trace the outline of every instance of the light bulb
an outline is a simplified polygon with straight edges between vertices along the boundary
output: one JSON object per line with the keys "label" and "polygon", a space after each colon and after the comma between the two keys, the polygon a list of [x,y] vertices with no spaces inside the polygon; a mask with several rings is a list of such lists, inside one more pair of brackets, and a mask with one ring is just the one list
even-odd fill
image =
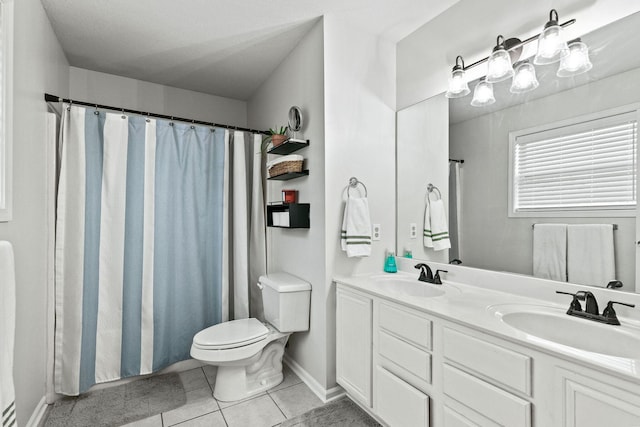
{"label": "light bulb", "polygon": [[511,93],[524,93],[536,89],[539,85],[536,75],[535,68],[528,62],[523,62],[516,67],[515,73],[510,90]]}
{"label": "light bulb", "polygon": [[[461,56],[456,57],[456,64],[453,68],[452,73],[448,81],[448,89],[445,95],[448,98],[457,98],[465,96],[470,93],[464,70],[464,62]],[[459,60],[461,64],[458,63]]]}
{"label": "light bulb", "polygon": [[514,72],[511,62],[511,57],[505,49],[503,36],[499,35],[497,38],[497,43],[492,52],[488,60],[488,65],[486,81],[492,83],[496,83],[507,79],[512,76],[513,76]]}
{"label": "light bulb", "polygon": [[493,104],[495,102],[495,98],[493,92],[493,85],[485,80],[482,80],[475,86],[473,100],[471,101],[471,105],[477,107],[485,106]]}
{"label": "light bulb", "polygon": [[586,72],[592,68],[592,64],[590,61],[588,53],[588,48],[585,43],[581,42],[579,38],[569,43],[569,54],[562,59],[557,74],[558,77],[567,77],[577,75]]}
{"label": "light bulb", "polygon": [[546,24],[538,39],[538,46],[537,53],[534,59],[534,63],[537,65],[542,65],[556,62],[568,54],[568,48],[564,36],[562,27],[558,23],[558,17],[557,12],[554,8],[550,13],[550,19]]}

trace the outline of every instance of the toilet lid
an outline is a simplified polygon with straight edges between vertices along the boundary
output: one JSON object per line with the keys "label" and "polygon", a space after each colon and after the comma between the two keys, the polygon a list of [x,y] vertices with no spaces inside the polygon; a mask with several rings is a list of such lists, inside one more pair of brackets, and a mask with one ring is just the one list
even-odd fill
{"label": "toilet lid", "polygon": [[248,319],[242,319],[225,322],[212,326],[199,332],[194,336],[193,343],[200,348],[209,349],[226,349],[239,347],[255,343],[264,339],[269,332],[266,326],[253,317]]}

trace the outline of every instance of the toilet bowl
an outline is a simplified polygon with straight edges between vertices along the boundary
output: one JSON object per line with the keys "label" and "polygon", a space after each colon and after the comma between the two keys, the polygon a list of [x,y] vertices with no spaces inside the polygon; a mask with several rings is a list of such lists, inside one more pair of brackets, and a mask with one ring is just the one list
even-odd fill
{"label": "toilet bowl", "polygon": [[254,318],[234,320],[217,324],[199,332],[194,336],[191,351],[192,358],[218,367],[214,389],[214,397],[221,401],[236,401],[256,395],[279,384],[283,380],[282,361],[285,346],[292,332],[309,330],[310,284],[294,276],[284,273],[275,273],[265,276],[261,276],[257,284],[262,291],[266,323]]}

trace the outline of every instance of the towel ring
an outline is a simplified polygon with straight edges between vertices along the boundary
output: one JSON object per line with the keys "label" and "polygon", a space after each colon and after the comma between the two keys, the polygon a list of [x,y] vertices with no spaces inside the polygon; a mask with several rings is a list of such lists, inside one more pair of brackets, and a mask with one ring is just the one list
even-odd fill
{"label": "towel ring", "polygon": [[438,199],[436,200],[440,200],[441,198],[441,193],[439,189],[431,183],[429,183],[427,187],[427,199],[429,199],[429,194],[433,193],[435,190],[437,193]]}
{"label": "towel ring", "polygon": [[366,187],[365,184],[360,181],[355,177],[351,177],[349,180],[349,184],[347,188],[347,196],[350,197],[350,192],[349,192],[351,188],[357,188],[358,184],[362,185],[364,189],[365,193],[365,197],[368,197],[368,192]]}

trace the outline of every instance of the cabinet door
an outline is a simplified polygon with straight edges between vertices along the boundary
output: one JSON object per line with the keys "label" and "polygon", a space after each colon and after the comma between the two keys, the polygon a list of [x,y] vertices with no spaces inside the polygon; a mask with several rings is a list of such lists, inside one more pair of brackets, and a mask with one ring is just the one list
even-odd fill
{"label": "cabinet door", "polygon": [[564,405],[563,412],[563,426],[568,427],[600,427],[604,426],[631,427],[640,426],[640,396],[623,390],[614,381],[610,384],[605,384],[590,378],[584,377],[569,371],[561,371],[563,397],[562,401]]}
{"label": "cabinet door", "polygon": [[429,427],[429,397],[420,391],[381,367],[377,365],[376,372],[375,405],[374,410],[390,427]]}
{"label": "cabinet door", "polygon": [[338,289],[337,294],[336,321],[336,364],[337,382],[353,397],[368,407],[372,406],[371,390],[372,386],[372,299]]}

